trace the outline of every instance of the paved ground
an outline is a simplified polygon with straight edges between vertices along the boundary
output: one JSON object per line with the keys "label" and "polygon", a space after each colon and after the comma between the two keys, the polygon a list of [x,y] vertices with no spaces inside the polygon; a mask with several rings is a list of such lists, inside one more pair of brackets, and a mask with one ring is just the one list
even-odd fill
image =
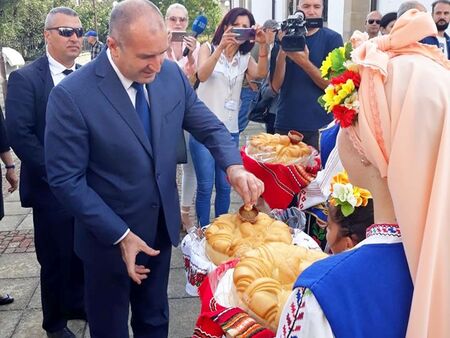
{"label": "paved ground", "polygon": [[[0,338],[35,338],[46,337],[45,333],[41,328],[42,317],[40,299],[39,266],[35,255],[32,216],[30,209],[21,208],[18,192],[5,197],[5,216],[0,223],[0,292],[6,292],[12,294],[15,298],[15,303],[0,307]],[[168,293],[171,319],[170,323],[169,336],[175,338],[190,337],[199,311],[199,303],[198,298],[187,295],[184,290],[185,281],[182,256],[179,248],[174,248],[172,258]],[[76,333],[77,337],[90,337],[88,329],[84,321],[71,321],[68,326]],[[241,138],[242,143],[245,139],[245,135],[261,131],[261,125],[251,124]],[[235,211],[240,205],[240,199],[233,191],[230,211]]]}

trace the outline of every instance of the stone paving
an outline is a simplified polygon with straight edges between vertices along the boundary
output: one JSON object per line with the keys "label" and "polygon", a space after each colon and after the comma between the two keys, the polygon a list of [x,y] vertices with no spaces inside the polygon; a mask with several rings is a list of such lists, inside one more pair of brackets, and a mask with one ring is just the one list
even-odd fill
{"label": "stone paving", "polygon": [[[0,222],[0,292],[10,293],[16,299],[12,304],[0,306],[0,338],[46,338],[45,332],[41,327],[42,318],[40,298],[39,265],[36,259],[34,244],[32,214],[31,210],[20,207],[19,195],[17,191],[12,194],[5,193],[5,217]],[[184,290],[185,279],[181,249],[173,248],[168,292],[170,311],[169,337],[174,338],[190,337],[200,308],[198,298],[189,296]],[[90,338],[89,331],[84,321],[70,321],[68,325],[78,338]],[[251,123],[241,138],[241,142],[245,139],[245,135],[253,134],[262,130],[262,125]],[[236,193],[232,192],[230,212],[235,212],[239,207],[242,201]]]}

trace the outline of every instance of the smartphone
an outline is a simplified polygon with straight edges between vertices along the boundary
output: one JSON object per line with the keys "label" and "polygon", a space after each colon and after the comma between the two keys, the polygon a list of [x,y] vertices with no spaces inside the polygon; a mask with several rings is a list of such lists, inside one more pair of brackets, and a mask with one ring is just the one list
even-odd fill
{"label": "smartphone", "polygon": [[255,39],[256,32],[255,29],[251,28],[232,28],[231,32],[237,34],[236,39],[240,41],[253,40]]}
{"label": "smartphone", "polygon": [[185,36],[189,34],[185,31],[172,31],[171,34],[171,41],[174,42],[182,42]]}

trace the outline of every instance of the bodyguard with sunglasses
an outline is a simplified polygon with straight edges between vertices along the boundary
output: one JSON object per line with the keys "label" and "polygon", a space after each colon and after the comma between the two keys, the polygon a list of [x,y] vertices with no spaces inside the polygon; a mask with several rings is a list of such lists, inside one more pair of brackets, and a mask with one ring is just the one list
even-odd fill
{"label": "bodyguard with sunglasses", "polygon": [[9,139],[13,149],[21,161],[20,197],[23,207],[32,207],[35,238],[36,255],[41,267],[40,275],[43,318],[43,327],[48,337],[61,338],[76,337],[67,327],[67,319],[85,319],[83,299],[83,270],[81,262],[74,254],[73,245],[74,218],[69,214],[63,205],[58,202],[49,187],[44,159],[44,131],[46,124],[46,107],[51,89],[77,68],[75,61],[81,50],[83,31],[77,12],[63,6],[51,10],[47,15],[44,34],[46,45],[46,54],[23,68],[12,73],[9,78],[6,102],[6,120]]}
{"label": "bodyguard with sunglasses", "polygon": [[367,16],[365,26],[365,31],[369,34],[369,38],[373,38],[377,36],[379,34],[381,26],[380,27],[382,15],[379,11],[371,11]]}

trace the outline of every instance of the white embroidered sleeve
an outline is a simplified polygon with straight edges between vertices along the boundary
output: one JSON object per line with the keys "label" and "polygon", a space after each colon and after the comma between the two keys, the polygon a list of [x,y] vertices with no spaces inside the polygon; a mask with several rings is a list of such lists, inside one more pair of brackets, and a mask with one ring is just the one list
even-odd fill
{"label": "white embroidered sleeve", "polygon": [[324,169],[318,172],[316,178],[306,187],[300,191],[300,198],[299,207],[301,210],[305,210],[311,207],[319,204],[325,202],[328,198],[330,193],[331,181],[334,176],[339,172],[343,170],[343,167],[339,157],[337,147],[334,147],[330,153],[326,165]]}
{"label": "white embroidered sleeve", "polygon": [[320,306],[315,297],[309,289],[302,287],[300,287],[293,290],[285,305],[281,315],[277,333],[277,338],[312,338],[332,338],[334,337],[330,326]]}

